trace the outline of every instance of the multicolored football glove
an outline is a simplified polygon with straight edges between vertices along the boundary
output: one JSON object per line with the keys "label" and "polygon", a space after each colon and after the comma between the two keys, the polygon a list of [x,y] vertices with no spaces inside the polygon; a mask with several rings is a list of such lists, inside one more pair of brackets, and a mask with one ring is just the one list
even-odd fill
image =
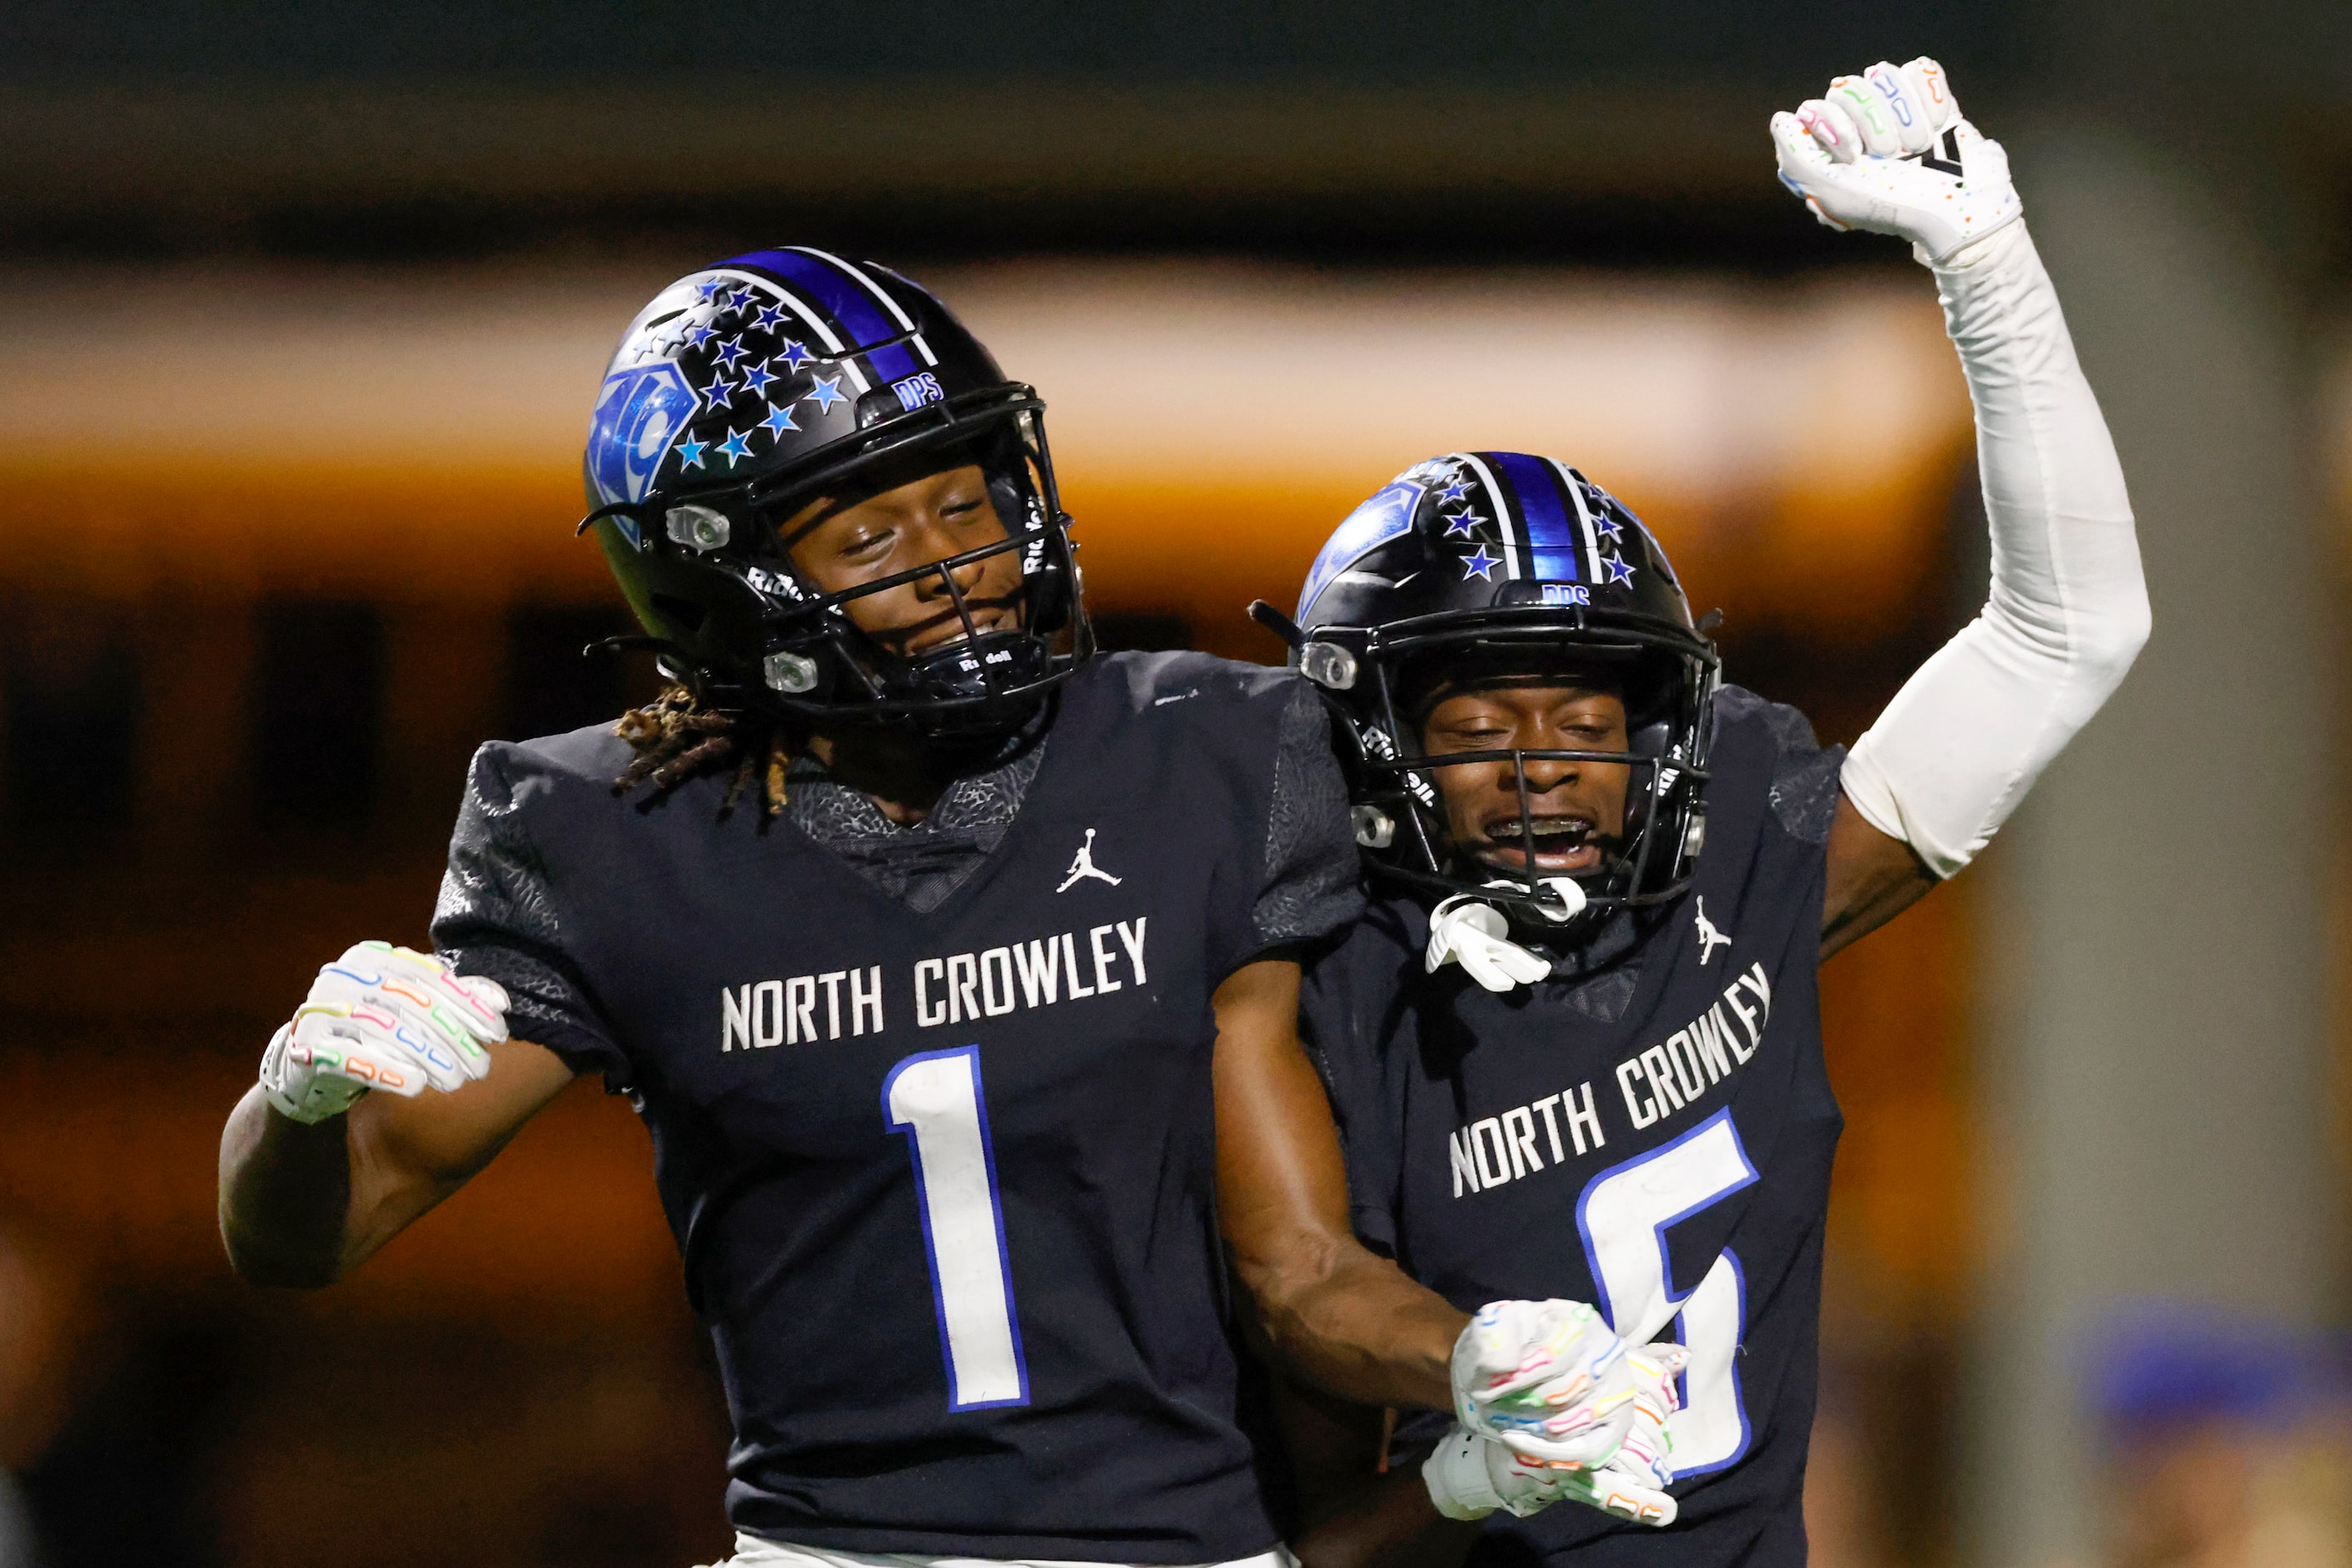
{"label": "multicolored football glove", "polygon": [[273,1036],[261,1064],[260,1083],[272,1108],[293,1121],[311,1124],[344,1113],[363,1094],[378,1089],[410,1098],[429,1087],[447,1093],[487,1075],[492,1063],[487,1047],[509,1037],[503,1015],[509,1000],[502,987],[487,978],[456,976],[438,957],[379,942],[357,944],[321,970],[293,1020]]}
{"label": "multicolored football glove", "polygon": [[1500,1443],[1456,1425],[1425,1460],[1421,1470],[1432,1501],[1444,1517],[1465,1521],[1484,1518],[1499,1509],[1522,1519],[1571,1495],[1566,1489],[1570,1481],[1587,1473],[1558,1468],[1517,1454]]}
{"label": "multicolored football glove", "polygon": [[1667,1420],[1680,1405],[1675,1384],[1690,1355],[1682,1344],[1664,1342],[1628,1350],[1611,1374],[1612,1393],[1631,1389],[1634,1415],[1624,1440],[1615,1454],[1597,1467],[1567,1474],[1557,1486],[1559,1496],[1631,1521],[1660,1527],[1673,1523],[1678,1510],[1675,1500],[1664,1489],[1674,1480]]}
{"label": "multicolored football glove", "polygon": [[1456,1418],[1466,1430],[1502,1441],[1514,1451],[1535,1459],[1585,1468],[1598,1466],[1616,1452],[1634,1420],[1634,1389],[1624,1378],[1610,1379],[1625,1349],[1594,1308],[1582,1302],[1552,1300],[1496,1301],[1481,1308],[1457,1340],[1451,1365]]}
{"label": "multicolored football glove", "polygon": [[1677,1503],[1664,1489],[1673,1480],[1666,1421],[1680,1405],[1675,1384],[1689,1356],[1681,1344],[1662,1342],[1623,1350],[1601,1374],[1601,1387],[1591,1405],[1631,1411],[1623,1439],[1613,1453],[1595,1465],[1570,1458],[1545,1458],[1522,1451],[1532,1445],[1557,1449],[1552,1441],[1517,1435],[1500,1441],[1458,1425],[1423,1466],[1423,1479],[1434,1505],[1445,1517],[1473,1521],[1499,1509],[1524,1518],[1557,1501],[1575,1501],[1633,1522],[1664,1528],[1677,1517]]}
{"label": "multicolored football glove", "polygon": [[1824,95],[1771,117],[1780,178],[1828,227],[1894,234],[1912,241],[1921,259],[1934,263],[2019,219],[2022,211],[2004,150],[1961,117],[1941,66],[1924,55],[1899,68],[1882,61],[1862,75],[1836,77]]}

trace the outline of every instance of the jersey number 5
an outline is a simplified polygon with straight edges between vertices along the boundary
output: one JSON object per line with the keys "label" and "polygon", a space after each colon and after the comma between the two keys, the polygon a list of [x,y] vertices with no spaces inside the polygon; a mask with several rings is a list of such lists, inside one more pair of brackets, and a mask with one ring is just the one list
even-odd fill
{"label": "jersey number 5", "polygon": [[1681,1341],[1690,1351],[1683,1407],[1668,1420],[1672,1464],[1677,1479],[1725,1468],[1745,1455],[1750,1436],[1734,1363],[1744,1328],[1744,1284],[1737,1257],[1727,1249],[1717,1256],[1695,1289],[1675,1298],[1665,1234],[1674,1226],[1758,1180],[1727,1109],[1676,1139],[1599,1173],[1586,1186],[1577,1204],[1577,1222],[1605,1317],[1628,1344],[1650,1343],[1678,1319]]}
{"label": "jersey number 5", "polygon": [[887,1126],[909,1136],[939,1329],[950,1386],[951,1411],[1027,1405],[1029,1393],[1004,1241],[1003,1216],[981,1079],[977,1046],[911,1055],[892,1067],[880,1095]]}

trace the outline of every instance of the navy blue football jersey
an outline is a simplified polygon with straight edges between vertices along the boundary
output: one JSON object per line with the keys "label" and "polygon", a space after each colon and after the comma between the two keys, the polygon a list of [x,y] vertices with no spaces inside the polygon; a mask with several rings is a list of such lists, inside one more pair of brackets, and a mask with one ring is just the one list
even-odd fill
{"label": "navy blue football jersey", "polygon": [[[1819,749],[1801,716],[1731,688],[1718,695],[1705,844],[1687,893],[1638,924],[1624,916],[1542,984],[1497,996],[1451,966],[1425,973],[1426,911],[1410,900],[1383,900],[1309,972],[1303,1025],[1343,1125],[1357,1228],[1417,1278],[1466,1310],[1501,1298],[1591,1300],[1630,1342],[1676,1339],[1691,1347],[1681,1409],[1670,1421],[1680,1519],[1663,1531],[1564,1503],[1526,1520],[1494,1514],[1472,1563],[1520,1563],[1531,1552],[1576,1568],[1684,1568],[1803,1563],[1802,1479],[1813,1407],[1822,1236],[1840,1115],[1823,1068],[1816,991],[1827,833],[1836,805],[1839,751]],[[1413,1463],[1447,1425],[1431,1414],[1402,1422]]]}
{"label": "navy blue football jersey", "polygon": [[515,1030],[628,1090],[642,1113],[692,1301],[712,1334],[735,1428],[728,1510],[737,1528],[771,1539],[864,1552],[1169,1563],[1202,1563],[1260,1553],[1276,1540],[1236,1415],[1234,1327],[1214,1213],[1213,988],[1270,946],[1265,896],[1303,800],[1319,801],[1346,896],[1293,935],[1324,935],[1358,907],[1343,791],[1277,788],[1283,726],[1317,709],[1290,674],[1188,654],[1099,658],[1061,689],[1041,761],[993,849],[941,898],[908,902],[786,819],[719,811],[724,777],[693,781],[648,805],[615,797],[626,746],[601,730],[483,752],[476,762],[472,830],[502,847],[458,846],[435,937],[466,972],[560,973],[580,1004],[519,1010]]}

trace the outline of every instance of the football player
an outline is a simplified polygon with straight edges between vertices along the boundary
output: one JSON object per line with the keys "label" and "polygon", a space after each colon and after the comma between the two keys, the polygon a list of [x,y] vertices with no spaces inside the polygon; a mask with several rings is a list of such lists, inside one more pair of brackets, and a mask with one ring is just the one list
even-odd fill
{"label": "football player", "polygon": [[[1276,1538],[1236,1412],[1226,1252],[1276,1353],[1299,1374],[1361,1400],[1453,1407],[1490,1426],[1619,1376],[1612,1340],[1584,1308],[1522,1303],[1480,1327],[1349,1236],[1343,1166],[1323,1092],[1297,1040],[1299,944],[1329,935],[1361,907],[1347,797],[1318,698],[1292,674],[1189,655],[1096,657],[1035,393],[1013,381],[933,296],[893,273],[804,248],[739,256],[666,288],[629,328],[601,386],[585,457],[593,529],[674,689],[617,726],[481,749],[472,765],[433,927],[438,955],[365,942],[324,968],[224,1134],[220,1213],[237,1268],[257,1281],[316,1286],[345,1275],[463,1183],[578,1074],[598,1072],[642,1113],[693,1306],[709,1324],[735,1428],[728,1500],[742,1562],[818,1563],[952,1557],[1191,1564],[1271,1559]],[[1580,1453],[1605,1457],[1633,1416],[1583,1399]]]}
{"label": "football player", "polygon": [[1973,401],[1994,579],[1984,612],[1916,673],[1849,753],[1818,745],[1801,715],[1718,681],[1717,654],[1656,542],[1624,505],[1572,467],[1514,452],[1460,452],[1411,468],[1344,522],[1311,569],[1294,625],[1265,609],[1352,731],[1357,835],[1388,893],[1309,973],[1306,1024],[1341,1121],[1359,1233],[1461,1307],[1511,1297],[1591,1302],[1642,1361],[1678,1375],[1644,1392],[1631,1438],[1602,1465],[1581,1468],[1538,1420],[1495,1436],[1424,1415],[1400,1422],[1402,1472],[1352,1500],[1301,1544],[1309,1565],[1545,1559],[1585,1568],[1802,1563],[1801,1487],[1813,1406],[1821,1248],[1840,1114],[1823,1068],[1815,986],[1818,963],[1889,919],[1978,855],[2039,773],[2117,685],[2147,637],[2149,613],[2121,469],[2021,214],[2003,152],[1963,119],[1933,60],[1849,76],[1771,125],[1783,180],[1829,225],[1900,235],[1935,276]]}

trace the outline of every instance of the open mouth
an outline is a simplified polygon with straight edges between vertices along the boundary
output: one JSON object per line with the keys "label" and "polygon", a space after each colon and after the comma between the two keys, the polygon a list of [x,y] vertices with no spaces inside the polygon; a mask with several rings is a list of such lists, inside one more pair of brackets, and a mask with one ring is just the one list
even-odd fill
{"label": "open mouth", "polygon": [[1602,861],[1602,844],[1590,818],[1570,815],[1540,815],[1530,817],[1524,838],[1520,818],[1515,814],[1491,818],[1481,825],[1481,843],[1475,850],[1480,860],[1513,870],[1528,870],[1528,840],[1531,839],[1534,852],[1531,868],[1545,874],[1572,874],[1599,868]]}

